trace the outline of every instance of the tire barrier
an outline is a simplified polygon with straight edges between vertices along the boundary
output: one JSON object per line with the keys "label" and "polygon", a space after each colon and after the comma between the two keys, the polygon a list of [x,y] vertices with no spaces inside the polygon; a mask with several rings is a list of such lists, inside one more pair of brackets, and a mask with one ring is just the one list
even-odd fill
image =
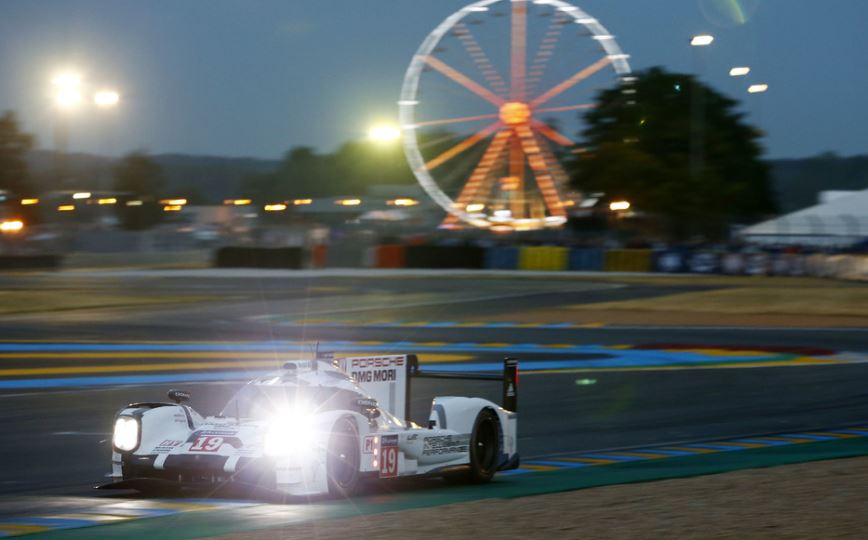
{"label": "tire barrier", "polygon": [[519,253],[519,270],[560,271],[567,270],[569,257],[568,248],[562,247],[521,247]]}
{"label": "tire barrier", "polygon": [[224,247],[217,250],[215,257],[214,266],[221,268],[254,268],[277,269],[301,269],[304,257],[304,250],[299,247],[274,248],[238,247]]}
{"label": "tire barrier", "polygon": [[594,248],[572,248],[569,253],[568,269],[572,271],[600,271],[603,269],[604,259],[603,250]]}
{"label": "tire barrier", "polygon": [[519,262],[519,248],[511,246],[499,246],[486,249],[485,257],[485,268],[489,269],[514,270],[518,268]]}
{"label": "tire barrier", "polygon": [[63,258],[59,255],[2,255],[0,258],[0,271],[5,270],[54,269],[60,268]]}
{"label": "tire barrier", "polygon": [[485,248],[474,246],[443,246],[415,245],[406,247],[404,253],[405,268],[430,269],[481,269],[486,267]]}
{"label": "tire barrier", "polygon": [[374,259],[373,263],[375,268],[405,268],[405,246],[394,244],[387,245],[380,245],[375,248],[374,253]]}
{"label": "tire barrier", "polygon": [[653,251],[649,249],[618,249],[606,251],[605,255],[604,271],[630,272],[651,272]]}

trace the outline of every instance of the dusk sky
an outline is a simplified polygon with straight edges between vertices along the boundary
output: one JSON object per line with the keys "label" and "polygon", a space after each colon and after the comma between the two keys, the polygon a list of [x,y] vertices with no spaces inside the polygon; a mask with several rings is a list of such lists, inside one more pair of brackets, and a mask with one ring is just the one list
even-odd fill
{"label": "dusk sky", "polygon": [[[155,153],[180,153],[277,158],[292,146],[304,145],[328,152],[347,140],[364,137],[371,122],[397,120],[397,101],[405,69],[423,38],[448,15],[470,2],[455,0],[0,0],[0,109],[18,112],[26,130],[37,134],[39,147],[52,148],[51,76],[63,67],[79,70],[88,85],[116,87],[122,94],[122,104],[110,113],[87,107],[74,112],[70,120],[71,150],[117,155],[139,148]],[[702,78],[718,89],[745,101],[749,119],[767,132],[766,146],[770,157],[805,157],[829,150],[843,155],[868,154],[868,73],[866,66],[868,3],[864,0],[583,0],[574,3],[601,21],[615,37],[635,70],[660,65],[675,71],[701,71]],[[690,35],[706,32],[716,35],[715,44],[698,54],[687,45]],[[737,65],[750,65],[753,71],[746,79],[729,78],[728,69]],[[748,96],[748,83],[769,83],[769,93]]]}

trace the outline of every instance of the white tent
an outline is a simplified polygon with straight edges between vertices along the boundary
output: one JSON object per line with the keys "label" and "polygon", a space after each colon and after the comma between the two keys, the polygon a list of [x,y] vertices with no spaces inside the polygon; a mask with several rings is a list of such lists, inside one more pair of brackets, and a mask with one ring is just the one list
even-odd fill
{"label": "white tent", "polygon": [[746,241],[759,244],[779,244],[824,247],[844,247],[868,239],[868,189],[861,191],[855,191],[845,195],[839,194],[827,202],[820,204],[745,228],[738,234]]}

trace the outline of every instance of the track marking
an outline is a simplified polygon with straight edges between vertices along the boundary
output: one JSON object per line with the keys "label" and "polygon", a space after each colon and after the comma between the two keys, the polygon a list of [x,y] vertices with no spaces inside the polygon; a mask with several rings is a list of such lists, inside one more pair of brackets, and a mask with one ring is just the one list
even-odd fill
{"label": "track marking", "polygon": [[631,463],[656,460],[665,460],[669,458],[731,452],[740,452],[748,450],[808,444],[837,439],[861,438],[868,437],[868,427],[853,427],[817,432],[793,433],[732,438],[718,441],[687,442],[674,445],[624,449],[606,450],[554,456],[541,456],[529,459],[516,470],[500,474],[522,474],[540,472],[549,472],[541,467],[566,469],[573,468],[578,464],[585,466],[606,466],[621,463]]}

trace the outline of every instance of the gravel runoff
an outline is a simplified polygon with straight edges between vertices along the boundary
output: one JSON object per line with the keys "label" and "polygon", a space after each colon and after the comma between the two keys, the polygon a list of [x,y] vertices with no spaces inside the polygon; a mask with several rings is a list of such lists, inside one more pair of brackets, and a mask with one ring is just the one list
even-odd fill
{"label": "gravel runoff", "polygon": [[307,538],[320,540],[373,539],[415,540],[424,538],[475,539],[484,538],[563,539],[799,539],[868,538],[868,456],[733,472],[707,476],[595,488],[564,493],[502,500],[488,500],[288,526],[284,528],[220,536],[220,540],[275,540]]}

